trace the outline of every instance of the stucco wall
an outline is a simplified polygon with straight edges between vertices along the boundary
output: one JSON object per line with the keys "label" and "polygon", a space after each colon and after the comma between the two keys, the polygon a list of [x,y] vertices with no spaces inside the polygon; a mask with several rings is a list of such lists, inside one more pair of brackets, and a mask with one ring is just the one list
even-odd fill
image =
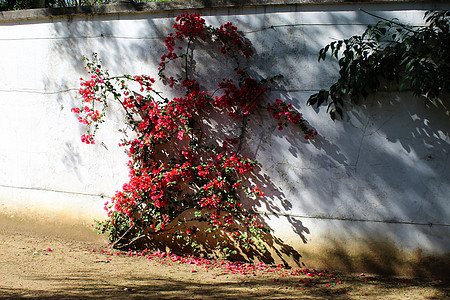
{"label": "stucco wall", "polygon": [[[262,78],[281,74],[285,77],[272,91],[272,97],[292,101],[321,136],[309,144],[292,127],[280,132],[264,113],[255,116],[247,134],[246,152],[261,162],[259,178],[269,199],[266,203],[248,203],[252,208],[264,214],[275,235],[298,251],[306,265],[397,271],[434,261],[442,266],[450,252],[450,235],[449,116],[439,107],[424,108],[423,101],[408,93],[380,92],[362,105],[351,108],[342,121],[332,122],[324,109],[317,111],[305,105],[310,94],[330,86],[337,74],[336,64],[329,62],[317,63],[317,52],[329,42],[362,33],[366,25],[379,21],[360,11],[360,7],[385,18],[396,18],[408,24],[423,24],[423,13],[428,9],[449,9],[450,5],[436,2],[409,3],[401,1],[382,1],[378,3],[340,4],[335,1],[321,1],[327,5],[305,4],[309,1],[259,1],[266,5],[249,4],[243,7],[227,1],[201,9],[202,1],[190,1],[183,4],[154,4],[138,7],[126,5],[66,10],[34,10],[2,13],[0,20],[0,61],[2,67],[0,93],[0,206],[3,217],[34,220],[43,223],[89,225],[93,219],[104,218],[103,203],[127,181],[126,155],[117,146],[122,115],[112,105],[108,124],[100,131],[97,145],[87,146],[79,141],[83,130],[70,110],[76,102],[79,78],[86,77],[80,57],[96,51],[112,74],[156,74],[164,39],[178,14],[193,7],[202,14],[208,23],[216,26],[229,21],[237,25],[253,44],[256,54],[251,63],[253,73]],[[214,85],[229,71],[228,66],[216,62],[206,53],[198,55],[198,73],[206,76],[205,86]]]}

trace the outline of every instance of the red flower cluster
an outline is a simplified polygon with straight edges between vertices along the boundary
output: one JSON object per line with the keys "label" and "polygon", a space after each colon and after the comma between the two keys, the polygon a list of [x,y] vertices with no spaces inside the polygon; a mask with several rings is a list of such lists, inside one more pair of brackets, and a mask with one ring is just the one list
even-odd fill
{"label": "red flower cluster", "polygon": [[226,108],[230,110],[230,116],[239,119],[254,112],[258,108],[258,104],[264,100],[264,95],[267,90],[267,88],[258,83],[255,79],[249,78],[245,78],[238,87],[234,84],[232,79],[224,80],[219,84],[219,88],[223,89],[223,95],[215,98],[214,105],[220,108]]}
{"label": "red flower cluster", "polygon": [[253,54],[253,50],[249,42],[242,37],[238,32],[236,27],[230,22],[220,26],[220,27],[217,31],[217,40],[222,41],[222,46],[221,51],[224,55],[231,49],[230,44],[236,46],[238,50],[242,52],[242,53],[246,58],[250,58]]}
{"label": "red flower cluster", "polygon": [[95,142],[92,135],[84,135],[84,133],[81,137],[81,141],[84,143],[89,144],[95,144]]}
{"label": "red flower cluster", "polygon": [[204,31],[205,25],[205,21],[199,13],[190,14],[186,12],[176,18],[176,23],[172,26],[175,30],[175,36],[177,39],[188,38],[200,37],[202,40],[206,40],[206,35]]}
{"label": "red flower cluster", "polygon": [[302,117],[302,115],[293,109],[292,104],[289,104],[279,99],[277,99],[275,104],[268,104],[267,108],[269,112],[274,119],[278,120],[278,129],[281,130],[283,129],[283,125],[287,126],[288,122],[295,124],[300,126],[301,130],[305,133],[305,139],[309,139],[318,133],[312,129],[309,129],[307,125],[306,126],[306,121]]}
{"label": "red flower cluster", "polygon": [[[166,37],[165,42],[166,47],[169,51],[169,52],[161,56],[161,62],[160,66],[163,67],[165,61],[168,60],[176,59],[180,56],[174,52],[176,45],[176,40],[180,41],[186,39],[190,40],[198,37],[204,40],[206,39],[205,20],[197,13],[192,14],[184,13],[176,18],[176,22],[173,26],[175,33],[171,33]],[[179,46],[178,49],[182,51],[182,46]]]}
{"label": "red flower cluster", "polygon": [[229,169],[237,171],[239,174],[243,174],[252,171],[253,167],[255,163],[244,157],[240,157],[236,154],[234,154],[229,157],[220,156],[223,162],[223,166],[225,170],[229,170]]}

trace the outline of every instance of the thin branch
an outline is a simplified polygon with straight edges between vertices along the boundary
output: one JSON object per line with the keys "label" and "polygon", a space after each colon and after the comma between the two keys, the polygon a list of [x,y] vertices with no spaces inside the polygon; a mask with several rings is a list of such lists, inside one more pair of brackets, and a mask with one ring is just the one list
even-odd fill
{"label": "thin branch", "polygon": [[117,243],[121,241],[124,237],[124,236],[130,232],[130,230],[134,228],[134,225],[132,225],[128,230],[117,239],[111,244],[111,247],[114,248]]}
{"label": "thin branch", "polygon": [[415,31],[403,24],[395,21],[394,20],[390,20],[376,15],[366,11],[360,8],[360,11],[376,18],[386,21],[390,23],[395,24],[413,33],[417,32]]}
{"label": "thin branch", "polygon": [[165,103],[168,103],[169,101],[169,99],[162,96],[161,93],[162,92],[158,92],[152,89],[151,92],[155,94],[163,100],[164,100]]}
{"label": "thin branch", "polygon": [[188,43],[185,55],[185,76],[186,82],[189,78],[188,73],[188,59],[190,46],[191,42],[191,38],[189,38],[188,41]]}
{"label": "thin branch", "polygon": [[246,117],[244,114],[243,119],[243,120],[241,128],[241,132],[239,138],[239,142],[237,150],[237,153],[240,153],[243,143],[243,141],[245,137],[246,129],[248,121],[247,115]]}
{"label": "thin branch", "polygon": [[148,237],[148,235],[142,235],[138,236],[134,238],[131,240],[130,241],[130,242],[122,246],[125,247],[129,247],[135,242],[145,237]]}

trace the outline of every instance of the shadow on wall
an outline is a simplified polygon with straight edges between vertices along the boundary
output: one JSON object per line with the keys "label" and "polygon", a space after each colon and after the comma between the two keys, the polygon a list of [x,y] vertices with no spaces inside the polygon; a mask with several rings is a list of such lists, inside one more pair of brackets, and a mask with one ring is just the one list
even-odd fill
{"label": "shadow on wall", "polygon": [[[429,255],[418,248],[412,252],[400,250],[392,239],[381,235],[378,237],[374,234],[367,234],[366,237],[361,238],[356,241],[351,239],[346,241],[335,239],[328,239],[325,247],[319,247],[311,257],[311,263],[316,266],[349,272],[360,273],[362,270],[379,274],[393,275],[398,274],[421,278],[437,276],[442,277],[448,277],[449,260],[450,254],[446,253]],[[356,242],[360,251],[353,251],[351,244]],[[415,226],[411,226],[413,231]]]}
{"label": "shadow on wall", "polygon": [[[329,62],[316,64],[318,50],[332,40],[363,32],[365,25],[377,21],[360,12],[356,8],[332,6],[323,11],[318,8],[304,7],[301,12],[294,12],[297,8],[282,6],[273,8],[271,15],[265,13],[265,8],[237,9],[235,15],[223,10],[205,11],[207,22],[215,26],[230,21],[245,33],[254,46],[256,53],[250,62],[252,75],[261,79],[281,74],[285,77],[272,90],[270,102],[278,98],[293,103],[319,132],[320,136],[310,143],[306,142],[300,132],[291,126],[279,132],[275,122],[264,112],[253,117],[245,136],[246,144],[243,153],[258,160],[261,168],[250,180],[261,187],[268,199],[248,203],[248,208],[261,212],[261,220],[274,229],[276,234],[266,241],[282,256],[291,256],[299,263],[302,243],[308,243],[308,236],[314,236],[315,232],[303,223],[305,218],[351,220],[384,221],[418,225],[415,230],[421,232],[421,227],[432,222],[439,233],[447,228],[446,218],[449,214],[448,197],[450,186],[448,171],[448,155],[450,151],[448,132],[448,117],[438,108],[425,109],[419,100],[407,94],[379,93],[360,106],[350,108],[344,120],[332,123],[324,111],[316,112],[305,104],[309,95],[318,90],[328,87],[337,73]],[[81,74],[81,56],[96,51],[112,74],[156,74],[160,55],[165,46],[163,40],[179,12],[175,12],[163,13],[118,16],[75,17],[55,22],[53,27],[56,37],[52,50],[55,55],[46,88],[51,89],[76,87],[78,78],[63,76],[67,73]],[[207,52],[202,52],[191,61],[191,68],[198,78],[206,78],[204,86],[209,89],[233,72],[229,63],[219,61]],[[397,238],[393,243],[404,243],[406,247],[449,250],[448,231],[444,238],[431,238],[424,244],[419,240]],[[75,104],[73,96],[61,95],[56,101],[69,109]],[[109,117],[113,122],[120,123],[123,116],[112,108]],[[288,243],[276,235],[277,230],[291,236]],[[337,233],[352,229],[343,227],[328,229]],[[72,161],[77,162],[79,154],[71,151]],[[346,257],[335,244],[336,256]],[[379,12],[380,16],[389,17],[392,15]]]}

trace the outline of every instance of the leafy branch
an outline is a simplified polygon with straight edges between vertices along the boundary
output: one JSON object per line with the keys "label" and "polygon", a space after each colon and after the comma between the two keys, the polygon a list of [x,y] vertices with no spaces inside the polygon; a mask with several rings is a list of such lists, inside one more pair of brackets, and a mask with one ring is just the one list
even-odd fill
{"label": "leafy branch", "polygon": [[327,110],[333,120],[338,116],[342,117],[345,101],[356,103],[362,98],[366,98],[371,94],[377,92],[381,84],[381,80],[398,84],[399,91],[410,90],[417,96],[424,97],[427,105],[439,99],[440,94],[450,92],[450,79],[448,72],[450,65],[450,53],[447,48],[450,43],[450,11],[427,11],[424,17],[427,25],[415,27],[406,25],[394,20],[389,20],[379,17],[382,20],[374,25],[369,25],[363,35],[356,35],[346,39],[330,43],[320,50],[318,60],[325,60],[328,54],[338,60],[339,68],[339,79],[327,90],[322,90],[311,96],[308,101],[309,105],[318,107],[324,104],[328,105]]}

